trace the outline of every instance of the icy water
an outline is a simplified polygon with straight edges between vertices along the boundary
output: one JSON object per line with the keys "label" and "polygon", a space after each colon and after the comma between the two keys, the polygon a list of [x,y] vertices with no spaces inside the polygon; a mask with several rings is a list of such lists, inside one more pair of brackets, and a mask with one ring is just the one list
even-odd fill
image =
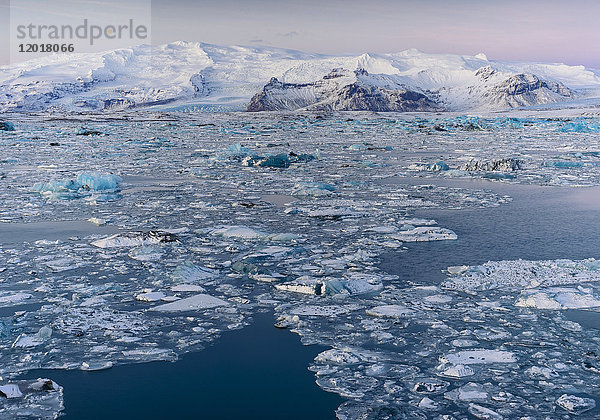
{"label": "icy water", "polygon": [[[587,117],[574,120],[347,114],[341,115],[139,114],[120,120],[100,117],[26,118],[16,124],[16,132],[0,132],[0,357],[0,390],[4,395],[1,417],[51,418],[63,412],[74,418],[89,405],[126,410],[130,396],[148,410],[175,409],[184,416],[200,403],[192,395],[202,394],[210,401],[227,401],[233,417],[241,411],[270,418],[300,402],[283,394],[306,395],[305,416],[336,416],[341,419],[483,418],[596,418],[600,386],[600,330],[596,327],[600,305],[600,265],[597,242],[600,174],[599,121]],[[191,373],[205,366],[215,380],[203,381]],[[232,383],[252,388],[252,392],[223,391]],[[273,372],[268,381],[257,372]]]}
{"label": "icy water", "polygon": [[99,372],[35,370],[27,374],[26,378],[52,377],[65,388],[65,419],[150,418],[256,419],[275,418],[298,419],[331,419],[342,399],[334,394],[324,392],[316,386],[313,375],[305,369],[314,356],[325,348],[317,346],[302,346],[298,338],[286,331],[273,328],[274,317],[269,313],[257,313],[248,328],[226,334],[214,345],[200,352],[187,354],[175,363],[159,362],[122,366]]}
{"label": "icy water", "polygon": [[[600,258],[600,239],[597,234],[600,224],[600,187],[578,189],[527,185],[505,185],[488,181],[446,181],[431,181],[439,185],[478,189],[487,188],[501,194],[509,194],[514,200],[500,207],[459,211],[430,209],[423,211],[415,211],[416,216],[434,219],[444,226],[450,227],[459,236],[455,242],[427,242],[411,245],[410,253],[392,253],[382,256],[384,271],[399,275],[401,280],[427,284],[436,284],[447,277],[441,272],[449,266],[458,265],[479,265],[488,261],[522,259],[533,260]],[[406,182],[406,179],[391,178],[382,182]],[[416,183],[424,181],[412,179]]]}

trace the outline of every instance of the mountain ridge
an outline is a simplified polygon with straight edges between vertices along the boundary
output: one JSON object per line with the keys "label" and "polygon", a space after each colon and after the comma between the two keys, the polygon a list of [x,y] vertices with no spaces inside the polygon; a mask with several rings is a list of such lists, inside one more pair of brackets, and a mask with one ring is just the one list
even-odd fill
{"label": "mountain ridge", "polygon": [[[388,99],[375,102],[375,110],[385,110],[384,101],[394,109],[392,97],[400,98],[407,91],[423,96],[438,108],[450,111],[499,110],[545,104],[569,102],[582,98],[600,98],[600,72],[583,67],[560,64],[489,61],[485,55],[465,56],[446,54],[428,54],[412,49],[390,54],[332,55],[315,54],[270,47],[221,46],[195,42],[179,41],[155,47],[144,45],[98,53],[55,55],[0,68],[0,112],[61,111],[109,111],[140,108],[185,109],[193,105],[220,107],[225,110],[244,110],[255,96],[261,93],[273,78],[289,87],[293,85],[316,85],[335,69],[342,69],[349,78],[344,86],[359,83],[354,90],[364,96],[345,99],[340,87],[323,89],[331,95],[306,106],[318,109],[317,103],[331,103],[322,109],[340,110],[361,108],[371,96]],[[355,71],[364,71],[366,75],[358,82],[350,80]],[[339,105],[344,101],[353,106],[349,108]]]}

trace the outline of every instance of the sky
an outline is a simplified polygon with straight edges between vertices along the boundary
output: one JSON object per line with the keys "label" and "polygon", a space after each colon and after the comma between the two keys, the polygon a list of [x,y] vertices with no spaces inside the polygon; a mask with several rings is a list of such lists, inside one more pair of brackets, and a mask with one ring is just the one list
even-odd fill
{"label": "sky", "polygon": [[[482,52],[491,60],[561,62],[600,68],[600,1],[584,0],[557,1],[553,0],[506,0],[502,1],[444,0],[306,0],[302,1],[266,0],[145,0],[151,3],[151,43],[158,44],[179,40],[197,41],[225,45],[265,45],[326,54],[351,54],[395,52],[413,48],[432,53],[448,53],[472,55]],[[114,9],[102,5],[111,0],[26,0],[39,3],[39,8],[59,10],[63,7],[87,7],[108,13]],[[0,34],[3,44],[14,48],[10,35],[10,0],[0,0]],[[7,47],[0,50],[0,64],[7,64],[10,60]],[[13,5],[22,4],[22,0],[12,0]]]}

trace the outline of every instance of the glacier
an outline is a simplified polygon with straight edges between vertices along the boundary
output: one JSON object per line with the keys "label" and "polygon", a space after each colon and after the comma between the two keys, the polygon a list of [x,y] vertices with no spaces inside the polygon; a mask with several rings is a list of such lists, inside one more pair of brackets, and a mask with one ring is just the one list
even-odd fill
{"label": "glacier", "polygon": [[466,56],[443,54],[429,54],[413,49],[395,53],[329,56],[268,47],[221,46],[196,42],[179,41],[157,46],[144,45],[98,53],[57,54],[13,65],[0,67],[0,111],[114,111],[147,109],[219,112],[249,110],[292,110],[303,109],[328,110],[431,111],[439,110],[456,111],[478,110],[486,111],[556,104],[563,107],[573,103],[592,107],[600,101],[600,79],[596,70],[556,63],[529,63],[490,61],[484,55]]}

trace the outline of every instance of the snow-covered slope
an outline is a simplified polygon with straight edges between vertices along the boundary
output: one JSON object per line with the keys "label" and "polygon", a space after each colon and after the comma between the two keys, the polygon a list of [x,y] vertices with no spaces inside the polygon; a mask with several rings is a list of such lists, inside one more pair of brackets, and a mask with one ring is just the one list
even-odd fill
{"label": "snow-covered slope", "polygon": [[394,78],[386,75],[369,75],[366,70],[355,70],[335,69],[320,80],[310,83],[283,83],[274,78],[258,93],[251,100],[246,109],[253,112],[266,111],[298,110],[317,111],[378,111],[382,112],[431,111],[437,111],[442,110],[437,104],[422,93],[412,90],[408,87],[395,83]]}
{"label": "snow-covered slope", "polygon": [[[597,72],[578,66],[569,66],[562,64],[490,62],[484,55],[469,56],[426,54],[414,49],[392,54],[365,54],[358,56],[327,56],[267,47],[227,47],[191,42],[176,42],[160,46],[141,46],[101,53],[56,55],[0,68],[0,111],[64,110],[69,111],[109,110],[145,107],[215,107],[219,109],[245,109],[254,95],[262,93],[274,76],[279,83],[279,109],[362,109],[355,104],[365,103],[365,95],[375,95],[375,103],[404,101],[406,91],[418,96],[408,97],[408,101],[422,99],[423,110],[434,103],[437,108],[456,111],[471,110],[492,110],[570,101],[583,98],[600,97],[600,79]],[[333,82],[323,82],[335,68],[346,75]],[[286,101],[297,104],[291,107],[281,106]],[[358,84],[360,89],[344,88]],[[306,95],[313,95],[309,102]]]}

